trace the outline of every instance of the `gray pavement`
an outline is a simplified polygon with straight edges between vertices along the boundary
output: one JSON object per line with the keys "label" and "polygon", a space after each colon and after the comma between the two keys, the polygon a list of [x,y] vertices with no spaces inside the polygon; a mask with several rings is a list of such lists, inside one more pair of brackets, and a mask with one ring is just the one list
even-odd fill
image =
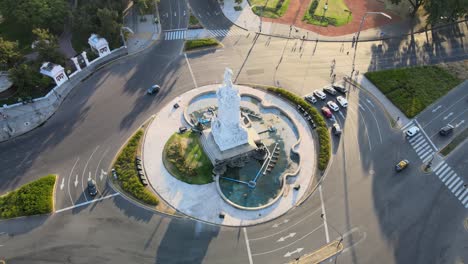
{"label": "gray pavement", "polygon": [[133,5],[128,13],[124,18],[124,22],[125,26],[131,29],[133,33],[128,34],[128,38],[126,41],[126,45],[130,54],[140,51],[148,47],[156,41],[161,33],[160,23],[155,23],[155,19],[159,21],[157,9],[155,10],[153,14],[143,15],[139,15],[138,11]]}

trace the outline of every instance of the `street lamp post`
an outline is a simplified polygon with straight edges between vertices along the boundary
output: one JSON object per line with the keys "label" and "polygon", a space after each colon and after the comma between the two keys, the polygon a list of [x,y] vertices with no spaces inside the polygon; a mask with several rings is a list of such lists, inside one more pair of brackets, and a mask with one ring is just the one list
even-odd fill
{"label": "street lamp post", "polygon": [[355,39],[354,53],[352,65],[353,72],[354,72],[355,66],[355,62],[357,47],[361,30],[365,19],[367,16],[368,15],[381,15],[387,17],[388,19],[392,19],[393,18],[389,15],[385,13],[381,12],[366,12],[362,18],[360,24],[359,29],[357,35]]}
{"label": "street lamp post", "polygon": [[[328,223],[333,230],[340,235],[340,239],[338,244],[337,245],[337,249],[343,241],[344,239],[343,235],[337,230],[329,223]],[[321,217],[324,220],[322,221],[326,221],[326,217],[322,212]]]}

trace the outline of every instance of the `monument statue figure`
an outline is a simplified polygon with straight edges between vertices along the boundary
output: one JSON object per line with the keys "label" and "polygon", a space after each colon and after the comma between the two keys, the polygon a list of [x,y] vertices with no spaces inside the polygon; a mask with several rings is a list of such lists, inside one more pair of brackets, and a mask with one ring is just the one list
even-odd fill
{"label": "monument statue figure", "polygon": [[232,84],[232,70],[226,67],[224,75],[224,84],[218,88],[217,92],[216,92],[218,104],[218,113],[212,122],[211,131],[214,139],[221,151],[227,150],[244,144],[248,143],[248,133],[246,128],[242,126],[241,121],[240,104],[241,98],[238,89]]}

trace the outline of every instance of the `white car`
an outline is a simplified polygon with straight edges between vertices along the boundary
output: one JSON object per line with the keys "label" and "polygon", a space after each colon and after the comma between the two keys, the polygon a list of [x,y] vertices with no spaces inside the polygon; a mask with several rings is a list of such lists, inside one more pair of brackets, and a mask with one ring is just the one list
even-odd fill
{"label": "white car", "polygon": [[339,111],[339,107],[336,103],[332,101],[328,101],[327,104],[327,106],[331,109],[336,112]]}
{"label": "white car", "polygon": [[317,90],[316,89],[313,93],[313,94],[322,100],[325,100],[326,96],[326,95],[323,91]]}
{"label": "white car", "polygon": [[307,95],[309,96],[305,96],[305,99],[309,102],[313,104],[314,104],[318,101],[317,100],[313,95]]}
{"label": "white car", "polygon": [[342,106],[340,107],[346,108],[348,105],[348,103],[347,99],[342,96],[339,96],[336,98],[337,102]]}
{"label": "white car", "polygon": [[420,129],[416,126],[413,126],[409,128],[406,132],[406,134],[408,137],[412,137],[419,133]]}

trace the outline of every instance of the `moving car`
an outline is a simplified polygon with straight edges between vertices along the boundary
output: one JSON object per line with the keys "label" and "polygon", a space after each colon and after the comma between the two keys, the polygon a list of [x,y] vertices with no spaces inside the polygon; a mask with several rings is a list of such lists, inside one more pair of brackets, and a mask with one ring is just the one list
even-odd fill
{"label": "moving car", "polygon": [[87,187],[89,195],[94,196],[97,194],[96,182],[94,180],[90,179],[89,181],[88,179]]}
{"label": "moving car", "polygon": [[419,133],[420,129],[416,126],[413,126],[409,128],[406,132],[406,134],[408,137],[412,137]]}
{"label": "moving car", "polygon": [[313,93],[313,95],[314,95],[320,99],[323,100],[325,100],[326,96],[327,95],[323,92],[319,90],[315,90]]}
{"label": "moving car", "polygon": [[317,100],[313,95],[307,95],[309,96],[305,96],[305,100],[313,104],[314,104],[318,101]]}
{"label": "moving car", "polygon": [[321,108],[322,114],[327,118],[331,118],[332,116],[332,114],[329,108],[325,106]]}
{"label": "moving car", "polygon": [[337,102],[342,106],[340,107],[346,108],[348,105],[348,103],[347,99],[342,96],[339,96],[336,98]]}
{"label": "moving car", "polygon": [[395,167],[396,171],[399,172],[401,171],[407,167],[408,167],[409,163],[409,161],[405,159],[406,160],[401,160]]}
{"label": "moving car", "polygon": [[328,101],[327,104],[327,106],[331,109],[336,112],[339,111],[339,107],[336,103],[332,101]]}
{"label": "moving car", "polygon": [[441,136],[445,136],[449,135],[453,132],[454,128],[453,126],[449,124],[450,125],[445,126],[440,129],[439,133]]}
{"label": "moving car", "polygon": [[332,87],[337,91],[343,93],[347,93],[348,91],[343,85],[337,84],[333,84]]}
{"label": "moving car", "polygon": [[160,86],[158,85],[155,85],[151,86],[151,87],[147,89],[147,94],[151,95],[154,94],[158,93],[160,89]]}
{"label": "moving car", "polygon": [[323,91],[331,95],[335,95],[338,93],[331,87],[326,87],[322,89],[324,90]]}
{"label": "moving car", "polygon": [[332,131],[335,136],[337,136],[341,135],[342,131],[340,125],[337,123],[335,123],[332,128]]}
{"label": "moving car", "polygon": [[187,127],[183,126],[181,127],[179,127],[179,133],[182,134],[186,132],[187,131]]}

